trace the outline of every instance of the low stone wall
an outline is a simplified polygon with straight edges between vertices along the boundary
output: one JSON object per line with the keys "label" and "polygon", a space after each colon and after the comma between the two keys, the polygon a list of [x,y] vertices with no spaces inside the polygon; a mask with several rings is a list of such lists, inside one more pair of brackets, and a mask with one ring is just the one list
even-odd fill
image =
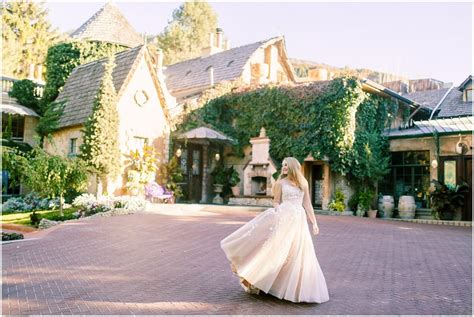
{"label": "low stone wall", "polygon": [[273,205],[273,201],[272,197],[262,196],[263,197],[255,196],[241,196],[237,197],[233,197],[229,198],[229,200],[228,204],[231,205],[235,205],[254,206],[267,206],[272,207]]}

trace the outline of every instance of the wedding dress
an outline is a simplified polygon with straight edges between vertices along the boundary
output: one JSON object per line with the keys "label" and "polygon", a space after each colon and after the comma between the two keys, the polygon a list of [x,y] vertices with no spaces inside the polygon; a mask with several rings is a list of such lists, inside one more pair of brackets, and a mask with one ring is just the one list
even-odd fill
{"label": "wedding dress", "polygon": [[301,302],[322,303],[330,300],[325,279],[316,256],[306,217],[305,209],[313,212],[307,188],[303,191],[286,180],[280,180],[277,184],[274,195],[277,206],[266,210],[222,240],[220,244],[230,262],[232,271],[240,278],[240,283],[246,292],[257,294],[262,291],[276,297],[294,302]]}

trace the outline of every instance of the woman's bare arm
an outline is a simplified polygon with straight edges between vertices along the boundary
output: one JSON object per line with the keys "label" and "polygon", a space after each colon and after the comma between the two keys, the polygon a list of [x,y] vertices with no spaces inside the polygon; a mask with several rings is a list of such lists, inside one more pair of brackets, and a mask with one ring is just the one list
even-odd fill
{"label": "woman's bare arm", "polygon": [[282,182],[278,181],[274,184],[272,191],[273,195],[273,204],[274,208],[276,208],[280,205],[281,201],[282,193],[281,183]]}

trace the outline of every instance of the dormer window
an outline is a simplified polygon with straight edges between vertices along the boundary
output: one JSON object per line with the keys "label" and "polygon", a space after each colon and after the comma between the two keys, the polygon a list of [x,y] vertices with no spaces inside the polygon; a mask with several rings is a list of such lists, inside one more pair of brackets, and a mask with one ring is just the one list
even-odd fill
{"label": "dormer window", "polygon": [[470,89],[466,89],[464,92],[464,98],[466,102],[471,102],[473,101],[472,96],[472,88]]}

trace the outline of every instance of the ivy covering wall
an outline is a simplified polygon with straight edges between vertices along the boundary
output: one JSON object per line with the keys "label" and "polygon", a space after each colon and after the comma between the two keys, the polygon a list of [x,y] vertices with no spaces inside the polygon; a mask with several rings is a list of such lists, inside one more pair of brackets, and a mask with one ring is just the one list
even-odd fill
{"label": "ivy covering wall", "polygon": [[342,77],[329,82],[318,82],[304,86],[284,87],[264,87],[253,90],[230,93],[209,101],[200,108],[190,113],[178,127],[178,133],[203,125],[213,128],[235,139],[237,143],[234,147],[235,155],[243,155],[243,148],[250,144],[249,139],[258,135],[261,127],[265,128],[271,140],[270,156],[279,163],[284,157],[293,156],[302,161],[310,154],[317,160],[328,159],[332,170],[346,175],[366,184],[372,184],[388,172],[388,141],[382,134],[384,128],[390,125],[391,120],[397,112],[398,106],[393,100],[363,92],[360,81],[352,77]]}

